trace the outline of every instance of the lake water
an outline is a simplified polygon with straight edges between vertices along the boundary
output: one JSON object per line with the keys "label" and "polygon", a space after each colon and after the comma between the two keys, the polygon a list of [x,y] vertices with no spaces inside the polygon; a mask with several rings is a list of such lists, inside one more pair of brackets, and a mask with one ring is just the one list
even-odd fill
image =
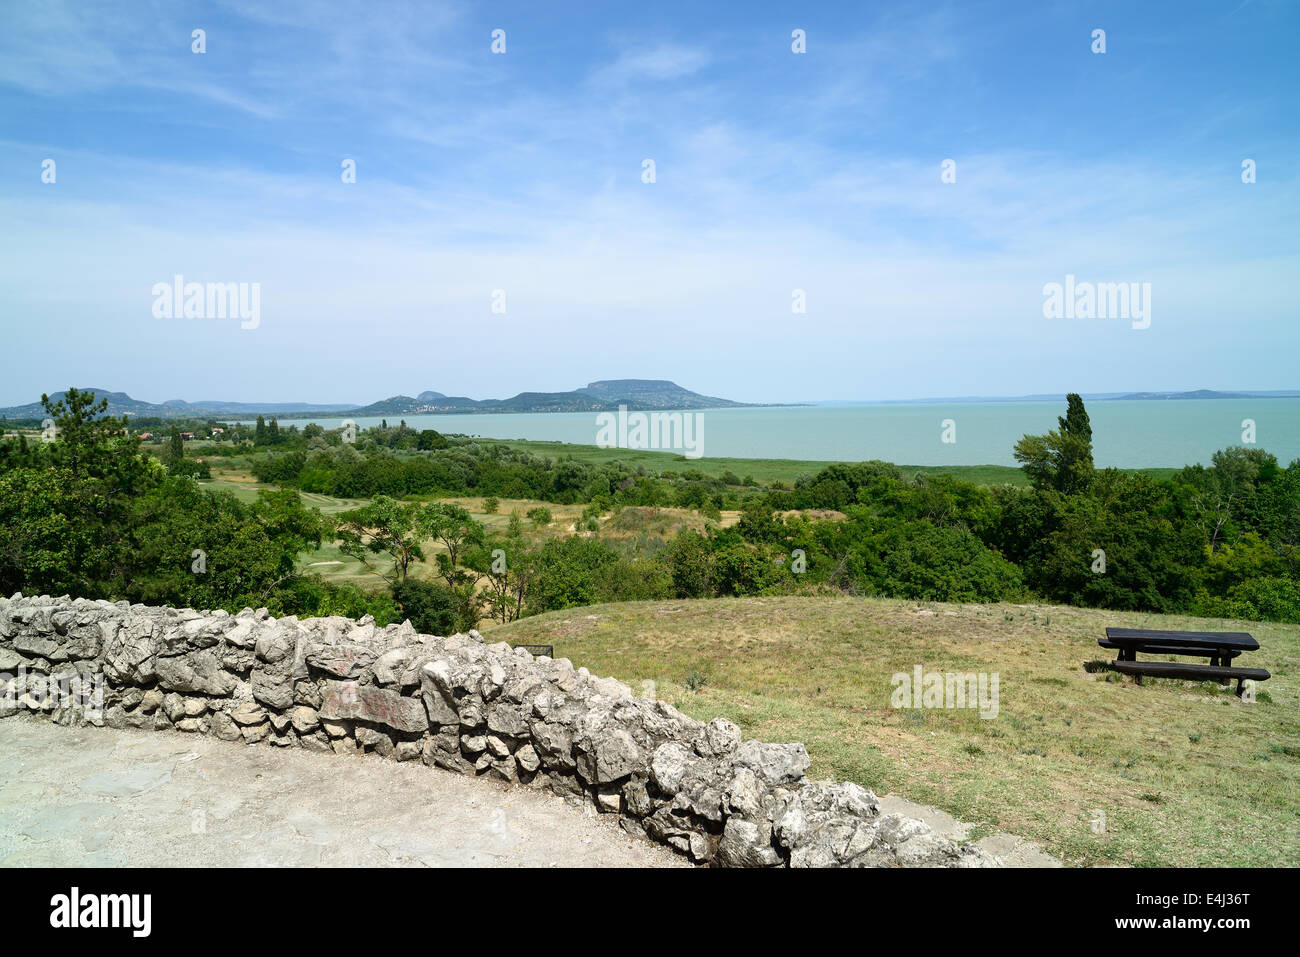
{"label": "lake water", "polygon": [[[1021,435],[1054,429],[1065,410],[1064,400],[1023,402],[952,402],[722,409],[699,411],[703,455],[712,457],[769,458],[855,461],[877,459],[908,465],[1016,465],[1011,450]],[[1257,446],[1272,452],[1284,466],[1300,456],[1300,398],[1191,400],[1095,400],[1087,404],[1093,430],[1095,463],[1100,467],[1175,467],[1195,463],[1209,464],[1213,451],[1243,442],[1243,420],[1254,420]],[[391,425],[404,418],[409,427],[501,439],[551,440],[588,445],[598,444],[596,413],[540,413],[534,414],[419,415],[387,417]],[[327,428],[338,428],[344,416],[286,420],[300,426],[312,420]],[[380,424],[381,417],[355,419],[362,428]],[[945,420],[953,420],[948,434],[956,441],[944,442]]]}

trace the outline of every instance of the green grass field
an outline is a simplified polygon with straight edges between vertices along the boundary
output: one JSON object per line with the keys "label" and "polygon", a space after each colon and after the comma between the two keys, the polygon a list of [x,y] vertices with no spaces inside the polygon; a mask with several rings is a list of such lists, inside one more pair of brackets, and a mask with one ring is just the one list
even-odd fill
{"label": "green grass field", "polygon": [[[672,452],[613,449],[551,441],[511,440],[482,440],[484,444],[499,444],[528,451],[535,455],[554,459],[569,458],[585,463],[599,464],[620,461],[632,467],[642,467],[651,472],[698,470],[706,475],[717,476],[729,471],[741,479],[750,477],[763,486],[779,480],[789,488],[799,476],[812,475],[833,462],[804,460],[733,458],[709,458],[689,459]],[[944,474],[980,485],[1006,484],[1027,487],[1029,482],[1018,467],[991,465],[949,466],[924,466],[900,465],[900,469],[905,476]],[[1169,478],[1179,470],[1172,468],[1149,468],[1126,471],[1141,471],[1158,478]]]}
{"label": "green grass field", "polygon": [[[499,444],[525,450],[535,455],[554,459],[571,458],[582,463],[601,464],[619,461],[633,468],[642,467],[651,472],[683,472],[691,468],[710,476],[719,476],[729,471],[741,479],[752,477],[757,483],[765,485],[778,480],[788,486],[801,476],[814,474],[832,462],[782,459],[704,457],[692,460],[671,452],[616,449],[549,441],[511,440],[483,440],[483,444]],[[990,465],[950,467],[900,466],[905,474],[945,472],[981,484],[1026,484],[1019,469]]]}
{"label": "green grass field", "polygon": [[[854,780],[877,791],[935,805],[976,826],[975,838],[999,829],[1040,841],[1046,850],[1073,865],[1190,866],[1296,866],[1300,855],[1300,626],[1219,621],[1046,606],[932,604],[842,597],[782,597],[633,603],[573,609],[483,628],[487,640],[553,644],[557,655],[641,689],[643,680],[655,681],[658,695],[702,721],[722,714],[762,741],[805,741],[813,761],[810,776]],[[1250,631],[1263,646],[1245,663],[1272,671],[1253,704],[1212,683],[1149,679],[1141,687],[1093,663],[1112,657],[1095,643],[1107,625]],[[987,721],[973,711],[890,708],[891,676],[919,664],[929,671],[998,673],[1000,713]],[[1090,823],[1097,811],[1105,812],[1105,832],[1096,834]]]}

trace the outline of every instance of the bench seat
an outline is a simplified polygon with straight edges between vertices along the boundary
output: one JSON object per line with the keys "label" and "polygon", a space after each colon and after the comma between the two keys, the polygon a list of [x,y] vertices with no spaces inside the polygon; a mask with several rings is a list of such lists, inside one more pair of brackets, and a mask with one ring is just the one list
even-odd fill
{"label": "bench seat", "polygon": [[1266,669],[1215,665],[1201,665],[1178,662],[1113,660],[1110,666],[1117,671],[1134,676],[1138,681],[1143,676],[1200,680],[1237,680],[1237,695],[1242,694],[1244,680],[1264,681],[1272,677]]}

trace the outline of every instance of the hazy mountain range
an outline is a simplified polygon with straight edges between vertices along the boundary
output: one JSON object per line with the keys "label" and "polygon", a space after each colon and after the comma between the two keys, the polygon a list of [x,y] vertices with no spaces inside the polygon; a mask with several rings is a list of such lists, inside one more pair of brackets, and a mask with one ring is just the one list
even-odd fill
{"label": "hazy mountain range", "polygon": [[[126,393],[94,388],[86,390],[108,400],[108,414],[115,416],[186,418],[246,418],[261,414],[287,419],[324,413],[345,413],[356,417],[467,413],[599,412],[617,410],[621,404],[631,410],[677,410],[740,407],[748,404],[695,393],[667,380],[626,379],[596,381],[574,391],[550,393],[526,392],[507,399],[474,399],[425,390],[414,397],[398,395],[363,406],[353,404],[259,403],[208,400],[191,402],[175,399],[156,404],[133,398]],[[2,409],[0,416],[9,419],[37,419],[46,415],[40,401]],[[58,391],[50,396],[57,401],[66,394]]]}
{"label": "hazy mountain range", "polygon": [[[1088,393],[1079,394],[1086,401],[1131,400],[1192,400],[1258,398],[1300,398],[1300,390],[1224,391],[1201,389],[1188,391],[1167,391]],[[889,400],[878,400],[869,404],[950,403],[969,403],[1066,401],[1066,393],[1032,394],[1016,396],[955,396]],[[868,404],[848,401],[834,401],[815,404]]]}
{"label": "hazy mountain range", "polygon": [[[428,390],[415,396],[397,395],[367,405],[293,402],[266,403],[205,400],[193,402],[177,399],[154,403],[136,399],[125,393],[93,388],[97,398],[108,398],[108,414],[115,416],[182,418],[250,418],[259,414],[287,419],[330,413],[346,414],[358,417],[439,414],[577,412],[615,411],[621,405],[631,410],[676,410],[754,407],[760,404],[739,402],[692,392],[668,380],[625,379],[596,381],[570,392],[524,392],[507,399],[475,399]],[[1248,391],[1200,390],[1175,392],[1083,393],[1086,401],[1222,399],[1300,397],[1298,390]],[[943,397],[869,402],[771,403],[782,405],[815,404],[838,405],[876,404],[1065,401],[1065,393],[995,397]],[[45,413],[40,402],[0,409],[0,418],[11,420],[41,419]],[[56,401],[64,396],[64,391],[51,395]]]}

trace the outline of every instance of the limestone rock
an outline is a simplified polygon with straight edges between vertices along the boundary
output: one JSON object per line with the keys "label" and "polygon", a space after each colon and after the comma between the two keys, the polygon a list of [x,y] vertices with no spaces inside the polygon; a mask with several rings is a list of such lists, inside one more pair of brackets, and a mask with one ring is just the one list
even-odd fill
{"label": "limestone rock", "polygon": [[747,741],[740,745],[736,752],[736,763],[750,768],[769,785],[791,784],[800,780],[811,764],[805,747],[802,743],[784,744],[767,744],[755,741]]}
{"label": "limestone rock", "polygon": [[346,642],[332,645],[310,645],[306,653],[306,661],[308,665],[326,673],[343,678],[356,678],[378,658],[376,650],[363,644]]}
{"label": "limestone rock", "polygon": [[716,862],[727,867],[768,867],[780,865],[783,861],[771,843],[771,827],[764,822],[754,822],[738,817],[732,817],[727,820],[716,854]]}
{"label": "limestone rock", "polygon": [[405,732],[423,732],[429,727],[429,720],[425,707],[419,699],[404,696],[396,691],[348,682],[324,681],[322,685],[322,705],[319,712],[321,718],[333,720],[360,720],[384,725]]}
{"label": "limestone rock", "polygon": [[301,734],[307,734],[319,727],[320,723],[318,713],[315,709],[304,706],[297,706],[292,709],[291,718],[294,729]]}
{"label": "limestone rock", "polygon": [[293,704],[293,679],[287,670],[255,669],[252,676],[252,692],[254,699],[274,710],[285,710]]}
{"label": "limestone rock", "polygon": [[394,744],[392,738],[387,734],[376,729],[362,726],[356,729],[355,736],[357,743],[364,749],[372,750],[378,754],[386,757],[394,752]]}
{"label": "limestone rock", "polygon": [[186,694],[201,694],[218,697],[227,696],[233,691],[236,683],[234,676],[223,670],[216,654],[208,649],[177,657],[161,657],[156,660],[156,674],[161,688]]}

